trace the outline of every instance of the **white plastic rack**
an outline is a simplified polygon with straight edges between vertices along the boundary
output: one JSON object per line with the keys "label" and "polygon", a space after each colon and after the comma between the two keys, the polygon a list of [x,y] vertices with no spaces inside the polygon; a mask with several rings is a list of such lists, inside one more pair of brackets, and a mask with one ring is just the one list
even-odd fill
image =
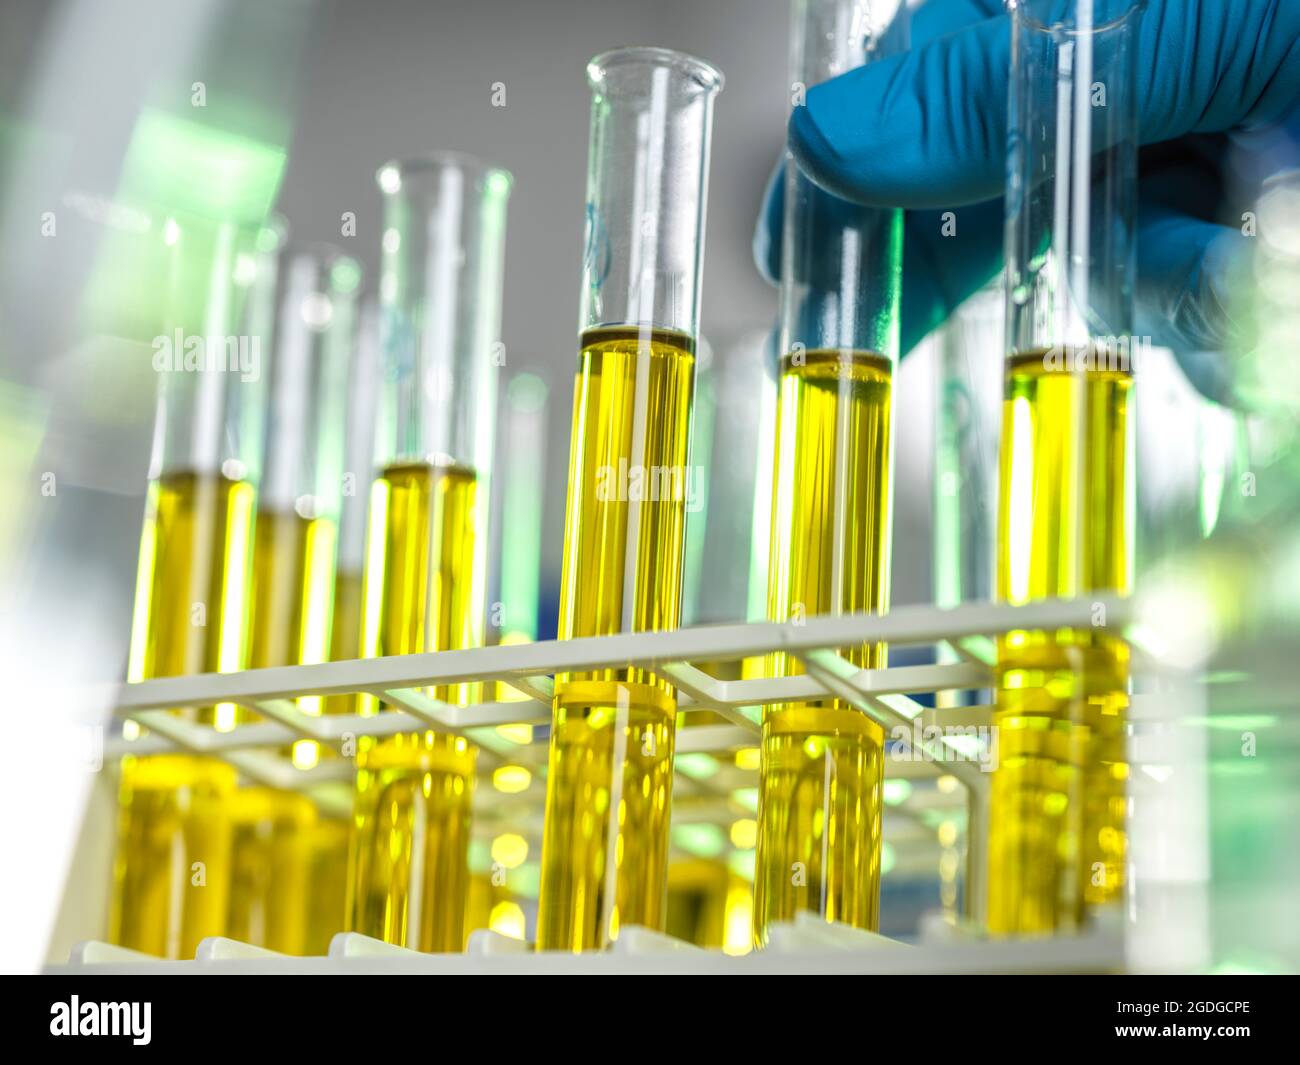
{"label": "white plastic rack", "polygon": [[[672,681],[685,719],[677,734],[673,822],[705,821],[723,825],[746,813],[732,798],[738,789],[757,786],[757,774],[736,767],[735,751],[758,746],[762,706],[834,695],[873,717],[896,742],[886,760],[886,778],[952,778],[961,786],[917,802],[945,802],[965,814],[969,902],[982,908],[988,776],[971,746],[948,738],[914,741],[930,727],[990,725],[991,706],[926,707],[912,697],[920,693],[983,691],[991,686],[992,638],[1009,631],[1093,628],[1102,617],[1109,632],[1127,634],[1132,606],[1123,598],[1101,597],[1025,605],[971,604],[949,609],[907,606],[886,614],[810,618],[801,623],[746,623],[171,678],[121,685],[115,717],[141,727],[137,736],[112,735],[105,744],[105,758],[181,750],[221,757],[252,781],[306,792],[324,808],[342,814],[349,808],[353,767],[348,758],[323,759],[311,769],[300,769],[283,753],[294,740],[309,739],[348,753],[359,736],[386,736],[430,727],[465,735],[480,747],[479,771],[486,776],[505,763],[533,766],[533,785],[517,795],[480,787],[475,798],[475,833],[489,835],[505,824],[540,843],[546,742],[520,743],[517,730],[497,731],[500,726],[550,723],[554,673],[640,666]],[[292,959],[224,939],[206,940],[194,961],[166,962],[95,942],[80,945],[63,969],[319,972],[572,972],[675,971],[689,949],[692,971],[1100,971],[1123,967],[1123,938],[1116,929],[1097,929],[1082,937],[1027,943],[987,943],[935,923],[914,947],[815,920],[778,928],[768,949],[742,958],[701,950],[646,930],[626,928],[612,953],[589,956],[520,953],[521,944],[489,932],[476,933],[465,955],[423,955],[351,934],[337,935],[327,958]],[[836,649],[877,641],[941,649],[940,663],[861,671]],[[732,662],[781,650],[804,664],[806,674],[782,679],[722,680],[708,671],[710,664]],[[394,708],[376,715],[315,715],[304,710],[300,697],[365,692]],[[237,703],[258,716],[224,731],[173,713],[177,708]],[[458,706],[430,698],[427,688],[481,681],[485,692],[517,691],[517,698]],[[888,809],[884,837],[891,842],[921,828],[907,802]],[[693,755],[714,756],[709,773],[701,773]],[[1152,661],[1134,646],[1135,669]]]}

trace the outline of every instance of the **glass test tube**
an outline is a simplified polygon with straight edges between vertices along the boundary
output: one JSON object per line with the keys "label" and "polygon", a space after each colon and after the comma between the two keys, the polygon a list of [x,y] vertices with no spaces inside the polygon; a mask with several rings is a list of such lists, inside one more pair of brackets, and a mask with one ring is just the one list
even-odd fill
{"label": "glass test tube", "polygon": [[[1000,277],[964,301],[934,335],[936,390],[932,500],[932,587],[935,606],[946,608],[993,599],[996,538],[998,441],[1001,400],[1000,369],[1006,352],[1003,337],[1005,303]],[[984,904],[970,866],[986,859],[955,832],[955,822],[942,821],[935,825],[941,848],[939,894],[943,915],[955,923],[959,912],[982,920]],[[937,691],[934,696],[936,709],[987,705],[990,697],[986,689]],[[945,664],[960,662],[961,656],[947,644],[936,647],[937,662]]]}
{"label": "glass test tube", "polygon": [[[504,644],[530,642],[537,638],[540,588],[540,554],[543,529],[548,389],[542,377],[527,371],[514,374],[507,386],[502,407],[502,430],[506,450],[502,464],[501,527],[496,538],[499,542],[498,597],[500,601],[499,640]],[[502,699],[527,698],[512,688],[502,692]]]}
{"label": "glass test tube", "polygon": [[[688,451],[712,109],[723,76],[710,65],[677,52],[631,47],[595,57],[586,70],[593,95],[587,191],[587,220],[558,631],[561,638],[675,628],[680,619]],[[642,669],[612,669],[557,676],[547,783],[537,941],[539,949],[596,949],[616,939],[621,924],[663,929],[676,700],[670,686]]]}
{"label": "glass test tube", "polygon": [[[361,658],[467,648],[482,645],[487,577],[486,552],[497,372],[503,350],[499,338],[506,209],[512,179],[507,172],[451,152],[384,166],[377,176],[386,201],[380,298],[383,377],[363,588]],[[427,951],[461,950],[469,875],[467,853],[477,750],[462,736],[430,730],[358,743],[354,828],[348,890],[348,928],[393,943]],[[434,699],[466,703],[480,697],[476,683],[432,688]],[[377,698],[361,696],[359,713],[379,712]]]}
{"label": "glass test tube", "polygon": [[[1004,298],[1000,284],[987,286],[957,308],[939,334],[937,346],[938,387],[935,435],[933,579],[935,604],[944,608],[993,598],[996,509],[997,430],[1001,398],[998,370],[1005,353],[1003,338]],[[948,648],[944,661],[957,661],[957,655]],[[936,698],[955,693],[940,692]]]}
{"label": "glass test tube", "polygon": [[[898,310],[903,212],[855,208],[817,189],[788,157],[782,269],[782,327],[768,587],[768,617],[798,623],[806,616],[885,610],[888,604],[892,453],[892,377],[898,357]],[[792,920],[800,909],[863,928],[876,928],[878,915],[884,730],[868,716],[838,699],[766,707],[763,720],[755,884],[754,936],[761,945],[772,922]],[[866,5],[850,0],[796,0],[792,5],[792,77],[796,91],[907,46],[907,8],[901,1]],[[842,652],[861,668],[884,667],[885,647],[865,644]],[[804,672],[797,659],[777,652],[765,664],[769,676],[789,676]]]}
{"label": "glass test tube", "polygon": [[[997,595],[1009,603],[1130,590],[1133,521],[1130,335],[1135,262],[1133,232],[1136,204],[1135,32],[1141,5],[1130,0],[1018,0],[1013,9],[1006,232],[1008,353],[1004,386],[998,527]],[[1100,614],[1091,629],[1009,633],[999,641],[995,721],[1001,745],[990,798],[988,928],[995,934],[1038,934],[1078,927],[1090,906],[1120,899],[1124,885],[1126,760],[1127,650],[1108,634]]]}
{"label": "glass test tube", "polygon": [[[253,527],[261,468],[265,406],[264,341],[274,314],[275,256],[282,237],[276,229],[226,220],[171,217],[161,231],[169,256],[164,335],[155,338],[153,363],[159,379],[158,405],[138,569],[127,680],[237,670],[245,667]],[[231,832],[229,802],[238,778],[233,767],[216,759],[184,753],[123,757],[109,934],[113,943],[163,957],[191,957],[201,938],[224,933],[230,880]],[[234,727],[238,715],[234,703],[178,711],[223,731]],[[128,722],[128,738],[140,732]]]}
{"label": "glass test tube", "polygon": [[[361,644],[362,590],[371,477],[373,466],[375,423],[380,381],[379,336],[379,310],[377,300],[370,297],[360,303],[347,386],[347,411],[338,542],[329,655],[331,662],[358,658]],[[311,909],[308,918],[306,954],[326,954],[333,935],[345,928],[351,818],[330,817],[319,812],[312,839]],[[355,695],[325,696],[325,714],[354,713],[357,703]]]}
{"label": "glass test tube", "polygon": [[[380,310],[377,302],[370,298],[361,303],[347,388],[347,413],[339,531],[330,660],[345,660],[359,657],[361,643],[362,593],[370,485],[373,472],[376,418],[380,387]],[[326,713],[354,713],[356,701],[352,696],[326,697]]]}
{"label": "glass test tube", "polygon": [[[254,535],[249,668],[319,663],[329,659],[336,551],[341,502],[342,430],[360,267],[331,245],[293,247],[282,256],[280,274],[282,292],[270,369],[270,396],[265,464]],[[227,933],[232,938],[288,954],[303,954],[307,943],[313,840],[318,818],[315,804],[301,793],[258,786],[241,788],[231,802],[234,856]],[[318,742],[304,739],[293,743],[289,752],[296,767],[311,770],[322,756]],[[296,701],[303,712],[319,716],[325,700],[319,696],[302,696]],[[343,920],[340,906],[335,932]]]}

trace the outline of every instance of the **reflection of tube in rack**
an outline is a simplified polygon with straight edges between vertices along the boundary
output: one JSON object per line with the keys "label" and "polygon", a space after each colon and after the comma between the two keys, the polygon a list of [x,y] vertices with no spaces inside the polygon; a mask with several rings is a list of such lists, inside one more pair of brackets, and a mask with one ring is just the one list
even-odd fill
{"label": "reflection of tube in rack", "polygon": [[[887,609],[892,465],[892,375],[897,357],[901,211],[854,209],[816,188],[788,158],[782,272],[782,352],[778,388],[768,581],[769,619],[798,622],[806,616]],[[883,730],[862,712],[836,699],[764,708],[755,878],[754,937],[762,945],[773,922],[792,920],[801,909],[863,928],[876,927],[880,876]],[[874,4],[868,13],[852,0],[796,0],[792,5],[792,78],[807,86],[906,46],[907,10],[899,3]],[[884,646],[859,646],[841,652],[864,669],[884,666]],[[764,665],[770,677],[804,672],[797,660],[777,652]]]}
{"label": "reflection of tube in rack", "polygon": [[[262,444],[262,385],[218,369],[163,375],[139,562],[128,680],[243,669],[245,662],[250,560]],[[224,932],[230,877],[231,824],[228,803],[236,782],[234,769],[215,760],[187,754],[123,758],[109,935],[114,943],[164,957],[191,956],[202,938]],[[277,233],[251,225],[169,220],[163,235],[171,254],[171,289],[167,296],[168,328],[203,336],[266,335],[273,301]],[[224,731],[233,728],[239,715],[232,703],[185,712]]]}
{"label": "reflection of tube in rack", "polygon": [[[560,638],[677,628],[680,618],[689,440],[712,102],[721,85],[721,74],[698,59],[658,49],[624,49],[595,58],[587,67],[593,98],[588,184],[588,245],[584,268],[580,347],[575,386],[559,628]],[[663,929],[676,703],[672,689],[642,669],[612,670],[557,676],[547,786],[538,923],[539,948],[579,950],[605,946],[628,924]]]}
{"label": "reflection of tube in rack", "polygon": [[[1133,35],[1138,5],[1126,0],[1026,0],[1013,9],[1007,250],[1007,334],[998,531],[997,596],[1012,603],[1129,590],[1132,558],[1132,452],[1130,336],[1134,268],[1133,223],[1136,206],[1136,126]],[[1124,886],[1128,653],[1098,616],[1091,629],[1009,632],[998,643],[996,715],[1001,747],[990,796],[988,928],[995,934],[1041,934],[1078,927],[1093,905],[1120,899]],[[1090,104],[1095,83],[1107,85],[1107,107]]]}
{"label": "reflection of tube in rack", "polygon": [[[482,645],[486,588],[487,517],[496,395],[496,367],[508,174],[459,155],[445,155],[382,167],[378,180],[386,197],[383,277],[381,282],[384,389],[379,426],[378,476],[372,487],[362,602],[361,657],[371,657],[457,649]],[[428,952],[462,950],[468,885],[469,829],[476,751],[463,737],[430,731],[358,744],[353,840],[349,863],[347,919],[349,929]],[[463,703],[478,698],[478,684],[432,689],[432,698]],[[378,699],[364,695],[357,701],[360,713],[379,713]]]}

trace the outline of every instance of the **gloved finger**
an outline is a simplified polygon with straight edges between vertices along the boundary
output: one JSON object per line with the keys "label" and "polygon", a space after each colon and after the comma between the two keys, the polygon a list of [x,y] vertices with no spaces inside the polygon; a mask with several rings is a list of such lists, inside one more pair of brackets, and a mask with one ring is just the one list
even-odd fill
{"label": "gloved finger", "polygon": [[[960,30],[967,26],[996,16],[1004,11],[1005,0],[927,0],[911,13],[910,40],[913,47]],[[772,284],[779,279],[784,203],[784,160],[780,160],[768,180],[753,240],[753,254],[760,273]]]}
{"label": "gloved finger", "polygon": [[1244,280],[1250,269],[1253,244],[1240,230],[1187,215],[1159,203],[1145,202],[1139,208],[1137,232],[1137,270],[1139,282],[1136,292],[1134,333],[1175,351],[1189,379],[1203,394],[1222,402],[1230,401],[1231,368],[1224,363],[1224,356],[1207,354],[1238,348],[1247,328],[1246,309],[1234,303],[1234,294],[1249,290]]}
{"label": "gloved finger", "polygon": [[769,283],[778,284],[780,279],[785,196],[785,159],[781,158],[768,180],[756,225],[752,245],[754,260],[759,272]]}
{"label": "gloved finger", "polygon": [[[978,202],[997,194],[1003,182],[1010,47],[1010,17],[1003,15],[913,47],[909,52],[877,61],[809,89],[805,105],[792,111],[788,133],[790,146],[803,169],[824,188],[844,198],[868,204],[929,208]],[[1300,95],[1300,4],[1261,0],[1148,0],[1137,25],[1137,99],[1142,102],[1138,133],[1141,143],[1157,143],[1195,132],[1218,132],[1282,120]]]}
{"label": "gloved finger", "polygon": [[1005,0],[927,0],[912,12],[910,26],[911,46],[915,47],[982,21],[999,16],[1006,11]]}
{"label": "gloved finger", "polygon": [[950,316],[959,305],[989,282],[1002,269],[1004,206],[1001,198],[949,211],[907,211],[904,226],[904,279],[901,298],[900,349],[905,354]]}
{"label": "gloved finger", "polygon": [[[1002,264],[1003,208],[1001,198],[951,211],[906,212],[904,223],[904,280],[901,297],[900,350],[909,352],[924,336],[943,321],[949,313],[996,274]],[[785,194],[785,166],[779,163],[769,180],[753,241],[755,261],[764,278],[776,285],[780,276]],[[864,215],[879,210],[838,201],[838,209],[851,217],[853,211]],[[834,275],[840,264],[827,261],[827,287],[834,287]],[[819,273],[814,263],[814,278]]]}
{"label": "gloved finger", "polygon": [[865,204],[933,208],[981,202],[1000,194],[1004,178],[1009,44],[1009,23],[1005,16],[983,22],[856,69],[808,89],[805,104],[791,110],[787,140],[801,168],[821,187],[840,197]]}

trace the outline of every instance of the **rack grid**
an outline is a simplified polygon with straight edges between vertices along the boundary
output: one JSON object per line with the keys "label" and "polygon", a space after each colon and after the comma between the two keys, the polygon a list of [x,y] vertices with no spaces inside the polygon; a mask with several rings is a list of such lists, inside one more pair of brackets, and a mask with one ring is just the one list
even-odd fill
{"label": "rack grid", "polygon": [[[470,737],[481,748],[480,773],[486,776],[505,763],[533,768],[531,788],[515,795],[480,787],[475,800],[475,834],[493,833],[504,822],[540,842],[546,731],[525,742],[501,734],[499,726],[549,725],[555,673],[640,666],[668,679],[677,689],[680,710],[673,820],[727,822],[745,814],[732,797],[747,779],[733,755],[758,745],[762,706],[834,695],[874,718],[892,740],[885,778],[952,778],[949,803],[964,813],[968,905],[976,913],[983,907],[988,783],[978,752],[960,738],[992,723],[991,705],[925,706],[914,695],[987,690],[992,684],[993,637],[1011,631],[1103,627],[1129,640],[1136,673],[1159,666],[1133,639],[1130,601],[1101,596],[1015,606],[983,603],[954,607],[906,606],[882,615],[815,616],[798,623],[754,622],[149,680],[119,687],[115,719],[135,724],[105,742],[106,759],[181,750],[221,757],[254,782],[302,791],[335,815],[348,812],[352,764],[348,757],[324,759],[310,769],[297,768],[285,753],[289,744],[305,738],[350,755],[359,736],[380,737],[432,727]],[[891,940],[819,922],[800,921],[777,930],[769,949],[739,959],[708,951],[692,953],[690,968],[718,971],[967,971],[1114,970],[1123,965],[1123,937],[1113,928],[1036,944],[986,944],[937,925],[900,955]],[[437,971],[670,971],[681,966],[684,944],[644,930],[625,929],[613,953],[580,961],[519,954],[516,943],[494,933],[476,933],[465,955],[423,955],[347,933],[336,936],[328,958],[290,959],[226,940],[206,940],[194,962],[164,962],[93,942],[78,947],[66,968],[137,971],[153,966],[210,971]],[[869,642],[935,647],[939,663],[862,671],[837,650]],[[804,675],[777,679],[721,680],[710,667],[782,650],[804,665]],[[300,697],[357,693],[376,695],[393,709],[372,715],[308,713]],[[426,688],[472,681],[510,697],[463,706],[432,699]],[[232,702],[256,715],[223,731],[175,711]],[[887,815],[884,838],[906,830],[907,804]],[[692,755],[713,756],[712,773],[688,772]]]}

